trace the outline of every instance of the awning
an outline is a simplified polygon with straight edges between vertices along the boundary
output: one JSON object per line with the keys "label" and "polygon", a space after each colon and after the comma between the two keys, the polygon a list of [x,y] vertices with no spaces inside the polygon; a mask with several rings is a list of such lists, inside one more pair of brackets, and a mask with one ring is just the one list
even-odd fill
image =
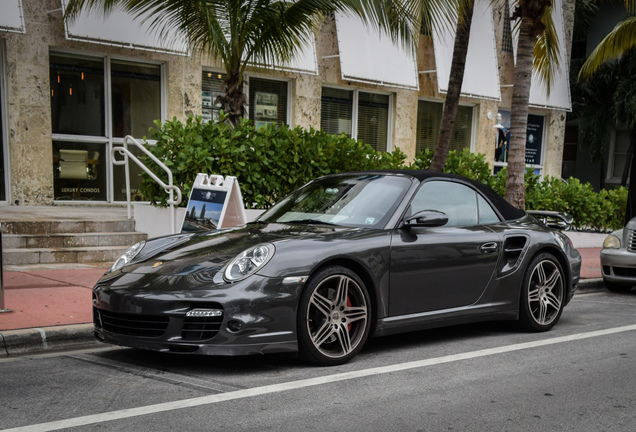
{"label": "awning", "polygon": [[[72,40],[157,52],[182,55],[189,55],[187,41],[176,29],[172,31],[164,38],[160,37],[160,29],[150,29],[150,19],[145,22],[143,17],[136,18],[129,13],[114,8],[111,13],[105,17],[95,11],[80,13],[73,23],[65,23],[66,39]],[[66,9],[66,1],[62,0],[62,8]]]}
{"label": "awning", "polygon": [[390,37],[373,28],[364,24],[359,17],[346,15],[342,13],[335,14],[342,80],[351,81],[401,88],[419,89],[416,58],[411,49],[398,46],[391,41]]}
{"label": "awning", "polygon": [[[318,70],[316,52],[315,40],[313,37],[309,42],[300,49],[294,57],[288,63],[282,64],[277,64],[266,66],[275,70],[308,74],[314,75],[318,75]],[[257,66],[263,66],[257,61],[252,63]]]}
{"label": "awning", "polygon": [[[490,0],[476,0],[471,27],[470,37],[461,94],[464,96],[501,101],[500,84],[494,28]],[[441,29],[434,29],[433,36],[437,76],[438,89],[440,93],[446,93],[448,89],[456,29],[445,26]]]}
{"label": "awning", "polygon": [[25,33],[25,28],[23,15],[22,2],[21,0],[2,0],[0,3],[0,31],[6,31],[20,33]]}
{"label": "awning", "polygon": [[[569,81],[569,67],[566,42],[565,37],[562,0],[554,0],[552,10],[552,16],[558,39],[558,45],[560,49],[559,56],[559,62],[560,68],[550,86],[550,92],[548,96],[547,88],[533,72],[532,76],[529,104],[531,107],[553,109],[571,111],[571,99]],[[518,31],[513,32],[513,43],[515,60],[518,40]],[[511,3],[511,10],[515,9]]]}

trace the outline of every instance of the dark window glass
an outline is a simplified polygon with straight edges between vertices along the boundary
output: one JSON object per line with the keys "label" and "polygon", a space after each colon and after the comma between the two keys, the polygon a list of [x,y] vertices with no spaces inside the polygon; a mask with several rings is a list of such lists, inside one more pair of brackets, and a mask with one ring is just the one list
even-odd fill
{"label": "dark window glass", "polygon": [[326,132],[330,134],[339,135],[344,133],[347,137],[351,137],[352,131],[353,91],[323,87],[321,101],[321,128]]}
{"label": "dark window glass", "polygon": [[495,212],[485,199],[479,195],[478,195],[479,217],[479,224],[486,224],[497,223],[501,221]]}
{"label": "dark window glass", "polygon": [[[418,106],[416,140],[416,153],[425,149],[435,150],[439,137],[439,130],[442,116],[443,104],[438,102],[423,101],[419,101]],[[450,150],[460,151],[470,147],[471,138],[473,107],[459,106],[456,117],[455,123],[451,137]]]}
{"label": "dark window glass", "polygon": [[104,144],[74,143],[53,141],[54,195],[56,200],[89,200],[106,201],[107,197],[106,182],[106,165],[104,155]]}
{"label": "dark window glass", "polygon": [[[3,119],[4,114],[2,109],[3,105],[3,101],[2,86],[0,86],[0,201],[5,201],[6,199],[5,171],[4,158],[4,142]],[[2,72],[2,66],[0,63],[0,72]],[[0,55],[2,54],[2,50],[0,48]],[[2,58],[0,58],[0,62],[2,62]]]}
{"label": "dark window glass", "polygon": [[420,100],[418,103],[417,124],[416,137],[416,153],[428,148],[434,150],[437,144],[442,113],[443,104],[441,103],[425,101]]}
{"label": "dark window glass", "polygon": [[276,124],[279,126],[287,122],[287,82],[270,80],[257,78],[249,78],[249,116],[256,127],[260,127],[270,124]]}
{"label": "dark window glass", "polygon": [[52,133],[100,136],[105,136],[104,103],[104,72],[103,61],[89,58],[74,57],[51,54],[50,59],[50,68]]}
{"label": "dark window glass", "polygon": [[131,135],[136,138],[141,138],[148,135],[149,128],[154,127],[154,121],[161,118],[161,78],[160,67],[156,65],[145,65],[115,61],[111,61],[112,91],[112,136],[122,138],[127,135]]}
{"label": "dark window glass", "polygon": [[411,204],[412,208],[412,214],[425,210],[436,210],[444,213],[448,216],[449,222],[444,226],[459,226],[474,225],[478,224],[478,219],[477,196],[476,192],[464,185],[446,181],[430,181],[423,184],[418,191]]}
{"label": "dark window glass", "polygon": [[387,151],[388,133],[389,96],[378,94],[360,92],[358,96],[358,129],[357,138],[367,144],[370,144],[376,151]]}
{"label": "dark window glass", "polygon": [[224,93],[222,85],[226,75],[215,72],[210,72],[204,71],[202,75],[202,119],[203,123],[207,123],[209,121],[218,121],[219,112],[221,108],[221,104],[218,100]]}

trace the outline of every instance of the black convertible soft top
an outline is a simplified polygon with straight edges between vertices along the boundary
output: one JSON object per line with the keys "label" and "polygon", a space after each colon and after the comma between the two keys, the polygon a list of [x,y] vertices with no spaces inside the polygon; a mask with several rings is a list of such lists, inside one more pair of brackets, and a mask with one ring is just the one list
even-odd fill
{"label": "black convertible soft top", "polygon": [[424,170],[379,170],[374,172],[399,175],[405,175],[413,177],[417,179],[421,182],[434,178],[440,178],[457,180],[462,182],[471,184],[485,196],[506,220],[514,220],[526,216],[526,212],[515,207],[495,192],[492,188],[485,184],[460,175]]}

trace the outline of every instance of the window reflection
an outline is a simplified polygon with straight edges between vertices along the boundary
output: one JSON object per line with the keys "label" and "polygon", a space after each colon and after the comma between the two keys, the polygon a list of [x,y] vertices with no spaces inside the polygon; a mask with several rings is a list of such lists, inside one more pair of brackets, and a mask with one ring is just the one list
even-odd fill
{"label": "window reflection", "polygon": [[144,65],[113,61],[111,65],[112,93],[112,136],[122,138],[129,134],[139,139],[148,135],[149,128],[154,127],[154,120],[161,118],[160,101],[161,96],[160,81],[160,67],[156,65]]}
{"label": "window reflection", "polygon": [[106,165],[104,161],[105,144],[95,144],[60,142],[53,142],[54,195],[56,200],[90,200],[103,201],[107,200],[106,187]]}
{"label": "window reflection", "polygon": [[50,59],[50,68],[52,129],[52,133],[100,136],[105,136],[104,106],[104,71],[103,60],[77,57],[62,56],[51,54]]}

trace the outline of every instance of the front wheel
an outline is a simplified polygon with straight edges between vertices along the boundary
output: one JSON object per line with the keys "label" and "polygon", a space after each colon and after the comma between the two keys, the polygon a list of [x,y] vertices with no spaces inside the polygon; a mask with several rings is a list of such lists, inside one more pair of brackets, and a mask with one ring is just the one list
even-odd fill
{"label": "front wheel", "polygon": [[328,366],[340,365],[349,361],[360,351],[368,336],[370,327],[371,307],[368,294],[363,282],[354,272],[342,266],[331,266],[321,270],[309,280],[300,298],[297,327],[298,331],[299,354],[302,359],[311,363]]}
{"label": "front wheel", "polygon": [[543,253],[536,256],[530,263],[524,277],[520,305],[520,325],[527,330],[540,332],[549,330],[557,323],[562,313],[566,296],[566,283],[564,273],[559,262],[552,254]]}

